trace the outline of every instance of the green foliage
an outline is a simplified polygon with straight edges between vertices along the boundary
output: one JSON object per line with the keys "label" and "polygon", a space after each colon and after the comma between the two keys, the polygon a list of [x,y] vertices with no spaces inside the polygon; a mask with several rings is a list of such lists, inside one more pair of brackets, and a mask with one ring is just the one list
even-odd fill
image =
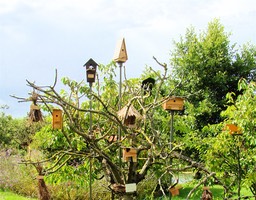
{"label": "green foliage", "polygon": [[[203,32],[198,35],[195,32],[194,28],[188,29],[185,38],[181,38],[180,42],[175,43],[176,47],[172,53],[171,62],[174,67],[174,78],[178,80],[183,80],[179,91],[185,96],[189,96],[188,101],[195,105],[197,117],[197,126],[200,130],[205,125],[221,122],[220,113],[226,102],[225,97],[228,92],[240,93],[237,89],[237,82],[241,77],[253,79],[255,76],[255,56],[256,54],[255,47],[251,45],[246,45],[241,49],[235,49],[235,45],[231,45],[229,39],[230,34],[226,33],[224,30],[224,26],[220,24],[219,20],[214,20],[209,23],[207,31]],[[206,112],[204,107],[208,107],[209,110]],[[203,105],[202,102],[208,103]]]}
{"label": "green foliage", "polygon": [[37,196],[37,192],[36,181],[34,175],[34,170],[31,166],[19,165],[18,162],[20,162],[20,158],[17,156],[6,157],[1,155],[0,160],[0,189],[5,190],[9,190],[13,191],[18,194],[21,194],[26,196],[35,197]]}
{"label": "green foliage", "polygon": [[[243,93],[236,98],[231,95],[227,95],[230,102],[234,102],[234,104],[229,106],[222,114],[226,119],[224,125],[222,123],[217,126],[212,126],[212,129],[219,133],[216,138],[212,138],[210,147],[207,152],[205,159],[213,171],[217,171],[226,183],[228,185],[232,188],[240,187],[236,184],[241,178],[241,186],[252,189],[254,195],[255,195],[256,171],[255,173],[256,153],[256,137],[255,133],[256,113],[255,109],[256,103],[256,95],[255,97],[256,86],[255,82],[246,83],[245,79],[241,79],[238,86],[239,91]],[[236,124],[241,130],[241,134],[235,135],[230,134],[229,130],[223,131],[223,128],[225,124]]]}
{"label": "green foliage", "polygon": [[12,118],[11,116],[7,116],[3,113],[0,113],[0,146],[5,146],[10,145],[10,144],[12,140],[12,135],[13,131],[15,128],[15,123],[10,123],[12,122]]}

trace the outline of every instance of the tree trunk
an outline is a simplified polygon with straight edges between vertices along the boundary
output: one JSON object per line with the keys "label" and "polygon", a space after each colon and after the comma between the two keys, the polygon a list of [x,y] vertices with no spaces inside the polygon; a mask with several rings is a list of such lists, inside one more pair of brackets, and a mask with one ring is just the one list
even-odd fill
{"label": "tree trunk", "polygon": [[42,176],[42,178],[38,178],[38,182],[39,194],[39,199],[42,200],[50,200],[50,195],[48,191],[47,187],[43,178]]}
{"label": "tree trunk", "polygon": [[50,194],[45,183],[44,178],[43,168],[40,163],[38,163],[34,165],[38,173],[38,178],[37,176],[38,181],[39,197],[40,200],[50,200]]}

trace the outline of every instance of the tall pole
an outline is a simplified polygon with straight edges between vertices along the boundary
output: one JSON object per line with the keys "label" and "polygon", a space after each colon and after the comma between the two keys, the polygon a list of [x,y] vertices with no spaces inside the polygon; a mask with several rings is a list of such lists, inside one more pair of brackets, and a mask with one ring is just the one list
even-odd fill
{"label": "tall pole", "polygon": [[[119,90],[119,101],[118,106],[119,110],[121,110],[122,102],[121,100],[122,96],[122,64],[127,61],[128,58],[126,48],[125,42],[124,38],[118,43],[117,48],[114,56],[114,60],[117,64],[118,63],[120,69],[120,73]],[[119,124],[118,129],[118,133],[119,151],[119,165],[121,169],[122,160],[121,162],[121,159],[122,155],[121,148],[121,127]]]}
{"label": "tall pole", "polygon": [[[119,88],[119,98],[118,109],[121,110],[122,102],[121,100],[122,96],[122,62],[117,63],[119,64],[120,72]],[[121,146],[119,146],[119,165],[121,168],[122,161],[121,159],[122,155]],[[121,128],[122,127],[118,126],[118,141],[120,145],[121,137]]]}
{"label": "tall pole", "polygon": [[[173,144],[173,134],[174,130],[173,129],[174,115],[174,110],[172,110],[170,111],[171,115],[170,130],[170,151],[171,151],[173,147],[172,142]],[[172,166],[172,159],[170,156],[170,166]],[[170,182],[172,185],[172,175],[170,175]],[[169,200],[170,199],[172,198],[171,195],[172,196],[171,194]]]}
{"label": "tall pole", "polygon": [[89,200],[92,200],[92,158],[93,152],[91,146],[92,148],[93,142],[92,124],[92,85],[94,81],[95,83],[95,77],[98,64],[91,58],[83,65],[86,67],[86,74],[87,82],[89,82],[90,92],[90,96],[89,105],[90,109],[89,122],[89,144],[90,142],[89,151],[89,189]]}
{"label": "tall pole", "polygon": [[[89,174],[89,199],[92,200],[92,162],[91,157],[90,159]],[[92,111],[91,113],[92,109],[92,96],[90,96],[90,122],[89,126],[90,130],[90,138],[92,138]],[[89,83],[90,89],[90,95],[92,95],[92,82]],[[90,156],[91,156],[92,151],[91,153],[91,147],[90,150]]]}
{"label": "tall pole", "polygon": [[[171,110],[170,113],[171,113],[171,117],[170,130],[170,150],[172,150],[173,136],[173,130],[174,132],[173,128],[174,114],[174,110]],[[171,162],[170,164],[172,164]]]}

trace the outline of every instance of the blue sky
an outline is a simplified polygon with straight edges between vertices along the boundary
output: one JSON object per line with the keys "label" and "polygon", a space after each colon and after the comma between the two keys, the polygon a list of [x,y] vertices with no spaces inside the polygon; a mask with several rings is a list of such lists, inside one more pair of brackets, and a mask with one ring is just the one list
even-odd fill
{"label": "blue sky", "polygon": [[256,14],[256,0],[251,0],[132,0],[24,0],[0,0],[0,105],[7,104],[10,108],[4,112],[15,117],[25,117],[29,109],[30,103],[19,103],[8,95],[15,95],[27,98],[30,90],[26,85],[26,79],[41,85],[52,84],[56,68],[58,72],[59,79],[64,76],[80,81],[85,78],[83,65],[90,57],[100,64],[107,64],[112,60],[117,41],[121,38],[125,38],[128,55],[128,60],[125,64],[128,78],[138,77],[146,65],[158,68],[152,57],[156,57],[162,62],[168,62],[173,40],[179,41],[180,35],[184,35],[186,29],[192,25],[199,31],[206,29],[208,23],[217,17],[225,27],[227,32],[232,32],[231,42],[240,45],[249,42],[256,44],[256,28],[255,24]]}

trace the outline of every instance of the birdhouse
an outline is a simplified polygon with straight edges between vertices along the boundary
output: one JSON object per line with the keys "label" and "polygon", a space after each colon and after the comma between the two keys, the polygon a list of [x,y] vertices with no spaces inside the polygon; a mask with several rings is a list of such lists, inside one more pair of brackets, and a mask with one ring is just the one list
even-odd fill
{"label": "birdhouse", "polygon": [[179,194],[179,190],[182,189],[182,186],[178,185],[170,188],[169,189],[170,194],[171,192],[172,198],[174,196],[178,196]]}
{"label": "birdhouse", "polygon": [[118,63],[123,63],[127,61],[128,59],[126,48],[125,41],[124,37],[123,39],[119,41],[116,47],[115,53],[114,56],[114,61]]}
{"label": "birdhouse", "polygon": [[126,162],[132,162],[130,161],[134,162],[137,162],[137,150],[134,148],[123,148],[123,161]]}
{"label": "birdhouse", "polygon": [[241,130],[242,129],[237,126],[233,124],[227,124],[226,127],[229,131],[229,134],[234,135],[238,135],[242,134]]}
{"label": "birdhouse", "polygon": [[184,98],[180,97],[172,97],[170,98],[166,101],[162,104],[164,105],[162,105],[165,110],[176,111],[180,111],[184,109]]}
{"label": "birdhouse", "polygon": [[175,196],[179,195],[179,189],[175,187],[171,188],[169,190],[170,194],[171,192],[172,197]]}
{"label": "birdhouse", "polygon": [[91,83],[95,82],[96,72],[98,64],[92,59],[92,58],[88,60],[84,65],[86,68],[86,74],[87,82]]}
{"label": "birdhouse", "polygon": [[40,107],[38,105],[32,104],[30,106],[31,111],[32,110],[40,110]]}
{"label": "birdhouse", "polygon": [[135,128],[136,126],[135,124],[137,119],[142,119],[142,117],[140,113],[131,105],[127,105],[125,106],[117,113],[119,117],[123,120],[125,125],[130,128]]}
{"label": "birdhouse", "polygon": [[62,129],[63,124],[62,115],[62,110],[58,109],[53,109],[52,114],[52,125],[53,129]]}
{"label": "birdhouse", "polygon": [[141,87],[143,91],[143,93],[144,95],[148,93],[151,95],[153,87],[155,84],[155,79],[154,79],[150,77],[142,81]]}

